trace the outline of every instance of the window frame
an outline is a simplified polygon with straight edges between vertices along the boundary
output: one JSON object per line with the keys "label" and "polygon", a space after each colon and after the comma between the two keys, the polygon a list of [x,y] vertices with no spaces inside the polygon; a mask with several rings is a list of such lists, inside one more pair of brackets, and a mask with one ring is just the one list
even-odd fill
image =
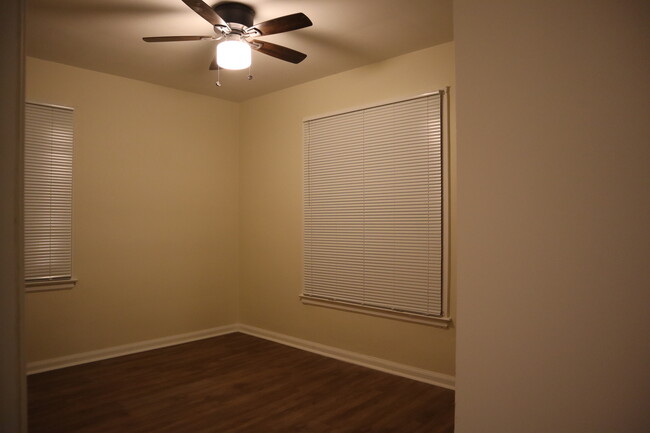
{"label": "window frame", "polygon": [[[74,246],[73,239],[73,193],[74,185],[73,181],[74,161],[74,108],[65,106],[31,101],[25,101],[24,110],[27,111],[27,106],[34,106],[48,108],[54,110],[71,111],[70,130],[71,137],[69,150],[71,158],[69,173],[69,180],[71,189],[69,202],[70,208],[68,224],[70,233],[69,238],[69,275],[57,277],[45,277],[29,278],[25,277],[24,281],[25,291],[29,293],[36,292],[71,289],[76,285],[77,280],[73,275],[73,250]],[[28,127],[27,120],[27,115],[25,115],[25,137],[24,141],[25,151],[25,156],[24,160],[27,161],[27,131]],[[27,220],[27,211],[24,207],[23,211],[25,220]],[[25,232],[26,239],[28,228],[26,223]],[[25,267],[27,267],[27,258],[24,257]],[[28,188],[26,180],[24,188]],[[27,167],[24,174],[28,173]],[[28,248],[24,247],[25,253]],[[27,197],[25,197],[25,204],[27,201]],[[29,195],[24,191],[25,196]]]}
{"label": "window frame", "polygon": [[[394,310],[389,308],[370,306],[338,300],[320,299],[306,295],[304,290],[305,274],[304,263],[301,268],[303,285],[299,298],[304,305],[317,306],[360,313],[373,316],[383,317],[428,325],[448,329],[452,322],[450,307],[450,169],[450,128],[449,85],[444,89],[425,93],[410,97],[387,100],[375,103],[304,118],[302,122],[303,126],[309,121],[373,108],[439,94],[441,99],[440,104],[440,112],[441,140],[440,145],[442,174],[441,172],[442,192],[441,202],[442,206],[442,245],[441,249],[442,257],[441,269],[442,273],[441,298],[441,316],[435,316]],[[303,200],[302,213],[302,255],[303,261],[305,256],[305,204]],[[303,175],[306,168],[303,164]],[[305,144],[303,140],[303,154]]]}

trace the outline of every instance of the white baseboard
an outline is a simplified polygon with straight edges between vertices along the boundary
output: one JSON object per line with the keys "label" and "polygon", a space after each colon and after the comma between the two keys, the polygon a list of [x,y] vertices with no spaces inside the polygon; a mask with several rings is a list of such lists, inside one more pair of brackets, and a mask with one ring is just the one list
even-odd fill
{"label": "white baseboard", "polygon": [[240,324],[233,324],[220,327],[128,344],[56,358],[33,362],[27,365],[27,374],[33,374],[67,367],[170,346],[232,333],[239,332],[339,360],[449,389],[455,390],[455,377],[378,358],[349,351],[251,326]]}
{"label": "white baseboard", "polygon": [[117,346],[56,358],[33,362],[27,364],[27,374],[33,374],[101,360],[136,353],[166,347],[222,335],[238,331],[238,326],[234,324],[220,327],[171,336],[148,340],[135,343]]}
{"label": "white baseboard", "polygon": [[238,330],[243,333],[325,356],[369,368],[419,381],[453,390],[455,390],[455,377],[390,361],[337,348],[262,329],[246,325],[240,324]]}

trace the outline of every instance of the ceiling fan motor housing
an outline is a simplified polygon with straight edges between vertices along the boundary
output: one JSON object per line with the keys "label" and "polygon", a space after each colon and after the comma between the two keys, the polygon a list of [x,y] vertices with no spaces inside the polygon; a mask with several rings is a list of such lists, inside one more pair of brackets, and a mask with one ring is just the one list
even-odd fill
{"label": "ceiling fan motor housing", "polygon": [[215,5],[213,8],[217,14],[221,17],[228,23],[238,23],[246,27],[253,27],[254,21],[255,11],[250,7],[244,4],[235,2],[223,2]]}

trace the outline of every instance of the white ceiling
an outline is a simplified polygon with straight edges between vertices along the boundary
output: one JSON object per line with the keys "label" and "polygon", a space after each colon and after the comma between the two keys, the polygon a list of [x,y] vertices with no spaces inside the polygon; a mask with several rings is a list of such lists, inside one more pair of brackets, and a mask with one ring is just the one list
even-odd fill
{"label": "white ceiling", "polygon": [[[252,81],[247,80],[247,71],[221,71],[222,87],[215,86],[216,72],[207,70],[213,56],[215,41],[146,43],[141,40],[145,36],[197,35],[213,35],[212,26],[179,0],[30,0],[28,4],[26,50],[29,56],[136,79],[234,101],[240,101],[371,63],[452,40],[452,0],[244,0],[256,10],[255,23],[298,12],[304,12],[315,25],[304,29],[259,38],[306,53],[309,57],[297,66],[253,51]],[[210,7],[217,2],[208,0]]]}

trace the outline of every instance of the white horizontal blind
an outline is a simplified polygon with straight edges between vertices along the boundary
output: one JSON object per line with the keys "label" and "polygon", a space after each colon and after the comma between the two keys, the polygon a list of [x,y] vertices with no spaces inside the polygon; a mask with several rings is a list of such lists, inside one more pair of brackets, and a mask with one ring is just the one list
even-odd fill
{"label": "white horizontal blind", "polygon": [[72,264],[72,167],[73,145],[73,109],[30,103],[26,103],[25,119],[24,198],[25,277],[27,281],[71,278]]}
{"label": "white horizontal blind", "polygon": [[441,92],[409,100],[307,121],[304,128],[304,297],[328,300],[422,315],[442,316],[442,232],[443,226],[442,125]]}

